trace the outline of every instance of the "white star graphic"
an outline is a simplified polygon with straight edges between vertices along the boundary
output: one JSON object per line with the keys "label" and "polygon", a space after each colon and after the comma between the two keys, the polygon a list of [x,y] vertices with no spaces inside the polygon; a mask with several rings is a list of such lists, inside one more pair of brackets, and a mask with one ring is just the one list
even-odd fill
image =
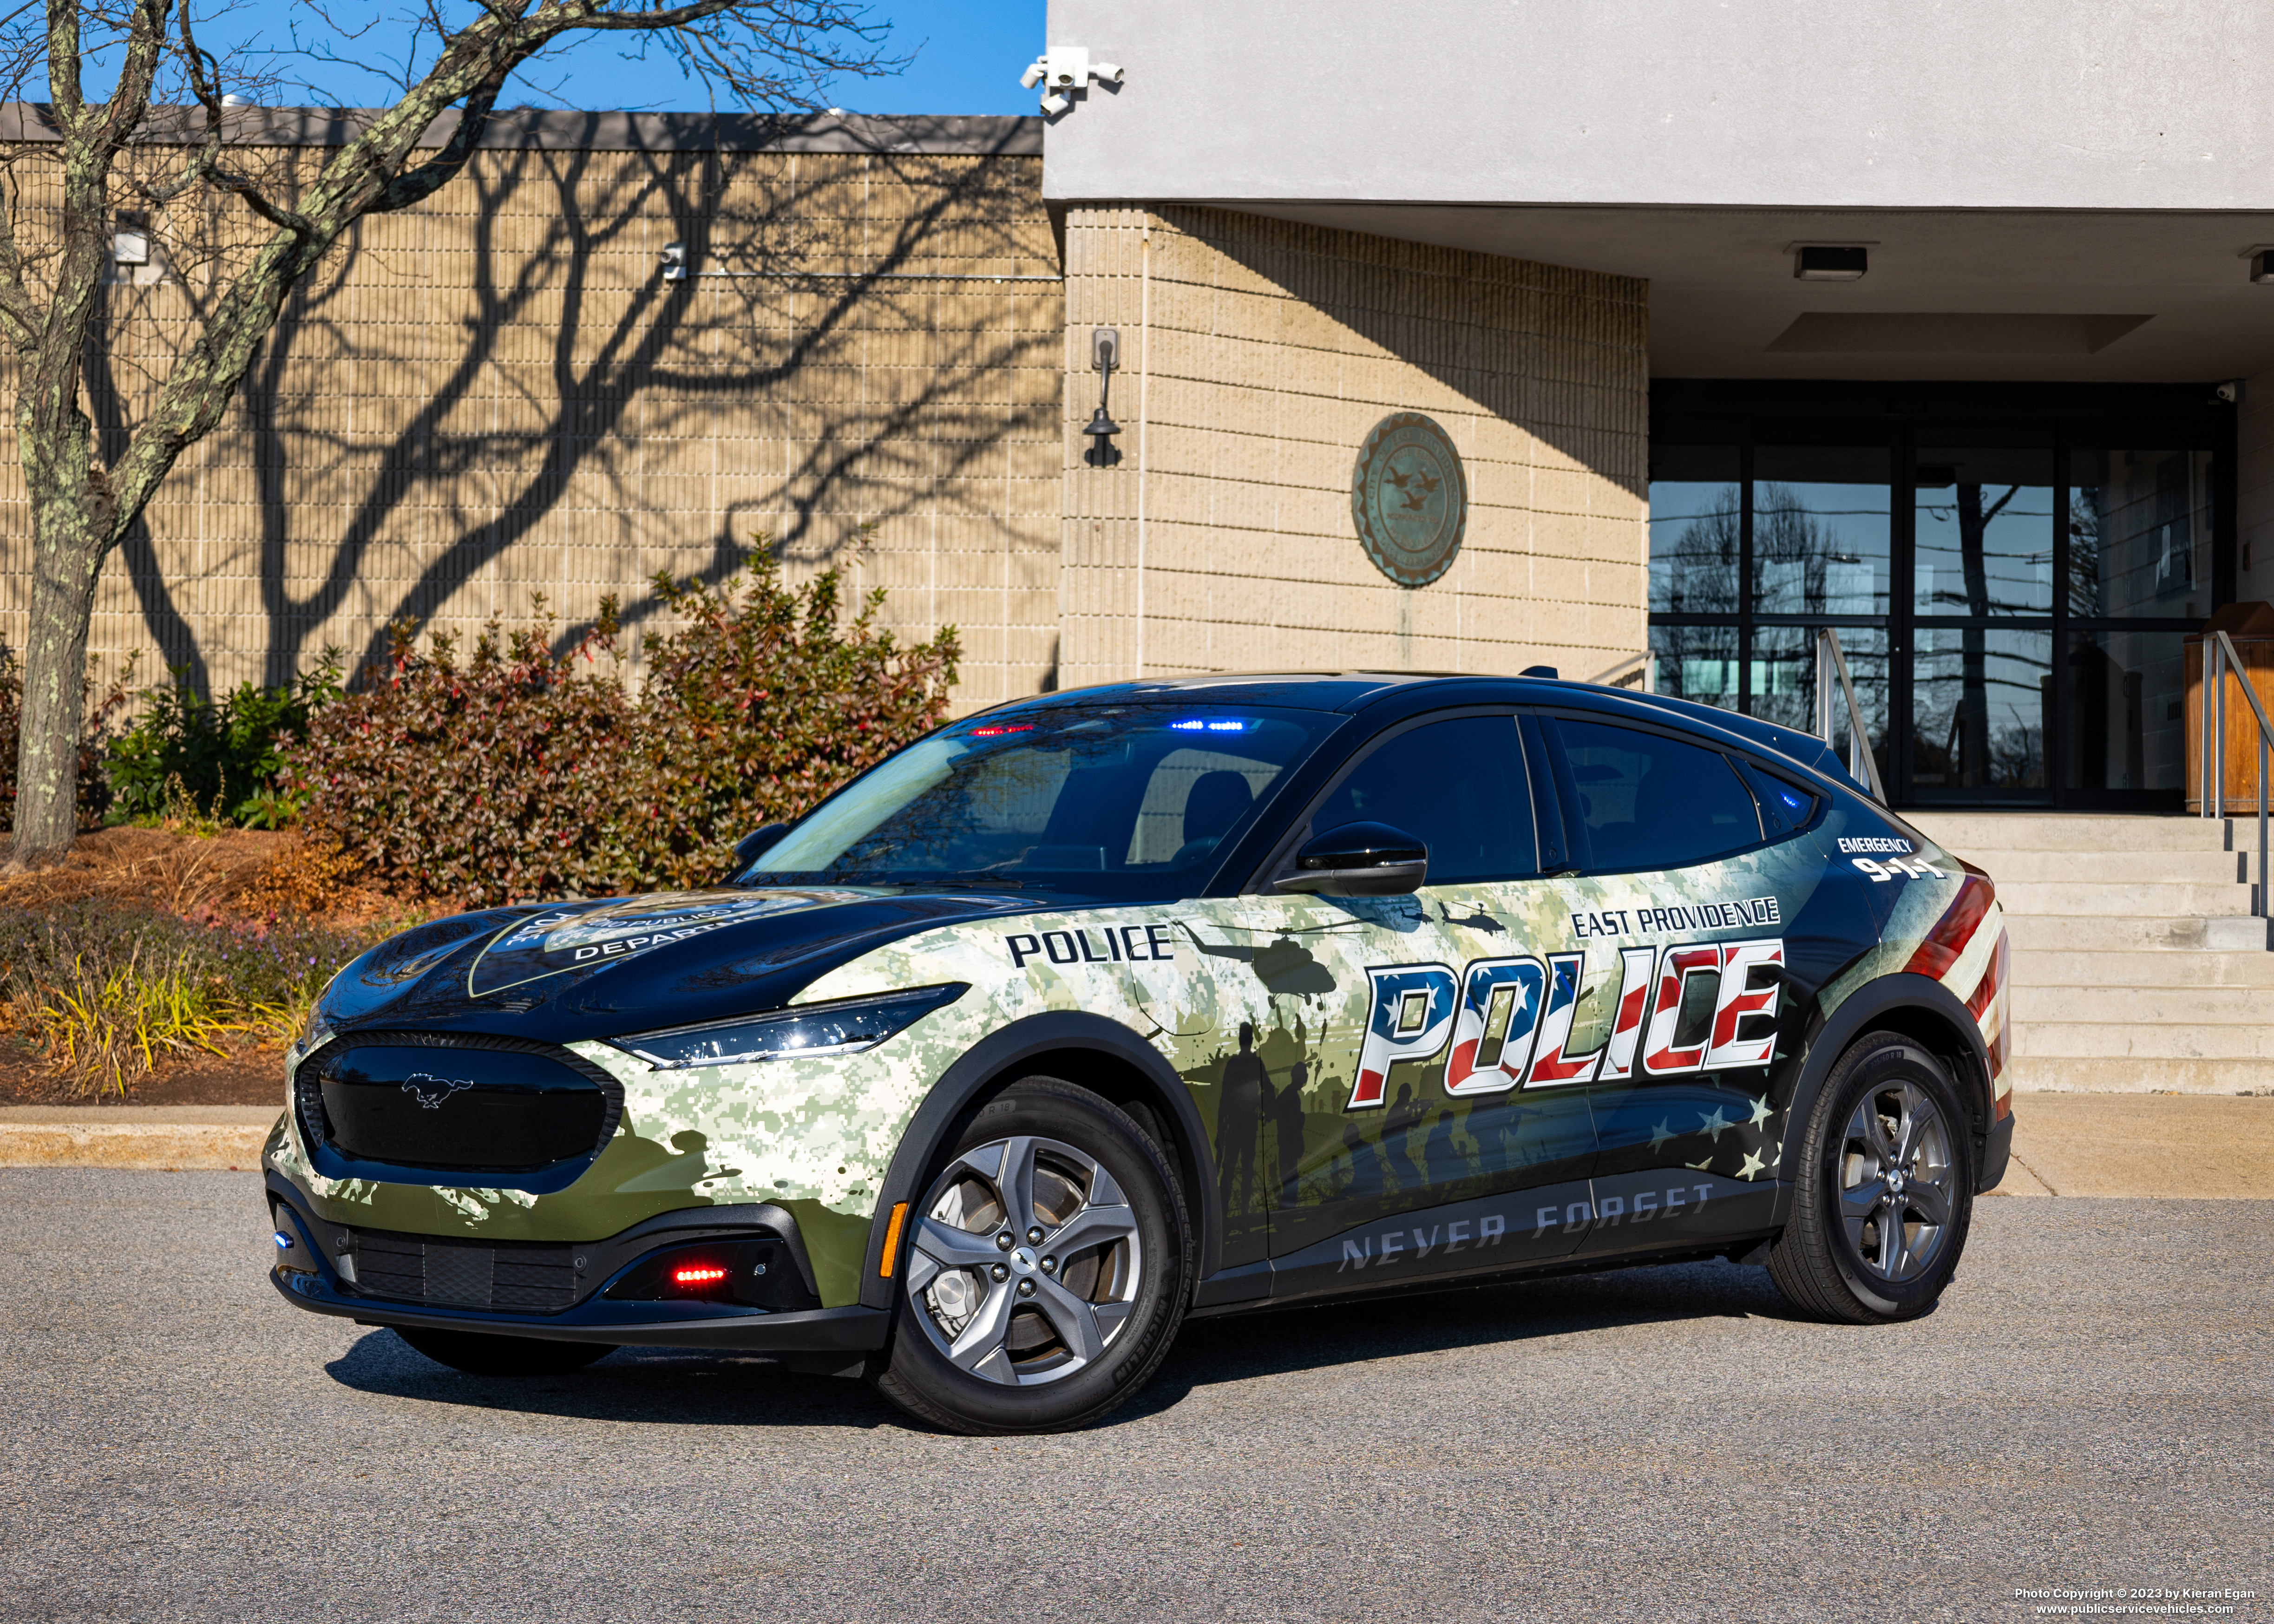
{"label": "white star graphic", "polygon": [[1718,1106],[1713,1113],[1703,1116],[1699,1132],[1711,1137],[1718,1144],[1719,1134],[1736,1124],[1724,1116],[1721,1108]]}
{"label": "white star graphic", "polygon": [[1697,1163],[1684,1163],[1683,1165],[1691,1170],[1706,1170],[1710,1164],[1712,1158],[1710,1154],[1707,1158]]}
{"label": "white star graphic", "polygon": [[1657,1125],[1650,1140],[1651,1147],[1653,1153],[1657,1152],[1663,1144],[1676,1135],[1671,1131],[1666,1119],[1662,1118]]}
{"label": "white star graphic", "polygon": [[1751,1119],[1749,1125],[1758,1128],[1763,1125],[1773,1113],[1764,1097],[1753,1101]]}
{"label": "white star graphic", "polygon": [[1764,1169],[1763,1160],[1758,1153],[1749,1153],[1744,1158],[1736,1176],[1742,1178],[1751,1180]]}

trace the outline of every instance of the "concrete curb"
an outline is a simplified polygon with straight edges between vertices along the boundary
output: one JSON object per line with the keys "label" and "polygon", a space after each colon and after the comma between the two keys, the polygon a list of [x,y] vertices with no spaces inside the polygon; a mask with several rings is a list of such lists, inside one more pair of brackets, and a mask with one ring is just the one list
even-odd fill
{"label": "concrete curb", "polygon": [[[2014,1158],[1995,1197],[2110,1197],[2204,1199],[2274,1199],[2274,1097],[2090,1094],[2017,1094]],[[273,1107],[0,1107],[0,1167],[33,1167],[252,1171],[280,1112]]]}
{"label": "concrete curb", "polygon": [[262,1147],[280,1113],[269,1107],[95,1108],[0,1107],[0,1167],[41,1167],[158,1170],[257,1170]]}

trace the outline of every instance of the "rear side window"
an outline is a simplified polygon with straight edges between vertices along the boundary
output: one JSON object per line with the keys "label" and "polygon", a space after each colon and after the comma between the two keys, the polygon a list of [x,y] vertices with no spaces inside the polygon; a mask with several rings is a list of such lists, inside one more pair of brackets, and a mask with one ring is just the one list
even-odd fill
{"label": "rear side window", "polygon": [[1539,872],[1536,837],[1519,734],[1512,716],[1453,718],[1424,725],[1393,737],[1364,756],[1310,819],[1313,835],[1357,821],[1382,823],[1418,838],[1428,846],[1427,883],[1434,885],[1527,877]]}
{"label": "rear side window", "polygon": [[1639,729],[1563,718],[1554,720],[1577,798],[1582,832],[1577,861],[1590,872],[1625,872],[1671,868],[1700,863],[1755,846],[1762,840],[1761,824],[1752,795],[1727,756],[1713,749]]}

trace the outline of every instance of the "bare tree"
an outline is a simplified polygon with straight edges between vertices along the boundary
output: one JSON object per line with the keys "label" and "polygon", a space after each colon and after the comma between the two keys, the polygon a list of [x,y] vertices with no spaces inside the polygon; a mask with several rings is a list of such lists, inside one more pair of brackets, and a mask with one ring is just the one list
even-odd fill
{"label": "bare tree", "polygon": [[[31,0],[0,22],[0,75],[10,100],[44,79],[48,140],[12,147],[0,228],[0,335],[13,353],[17,437],[32,518],[33,571],[11,868],[51,862],[67,849],[76,829],[75,778],[90,619],[99,573],[185,450],[219,425],[292,291],[359,218],[416,206],[456,177],[480,144],[509,79],[548,51],[599,34],[666,50],[716,98],[765,111],[812,107],[832,76],[893,71],[863,5],[829,0],[406,0],[400,15],[414,39],[393,105],[358,115],[351,137],[315,161],[279,145],[259,103],[282,82],[294,52],[218,57],[196,40],[202,0]],[[99,435],[87,407],[87,368],[120,229],[164,233],[178,271],[200,264],[207,296],[194,301],[195,323],[135,421]],[[367,28],[377,12],[358,8],[344,28],[320,0],[301,0],[307,18],[335,38]],[[343,60],[335,49],[298,51],[301,66]],[[88,94],[88,72],[117,74],[107,98]],[[456,124],[438,149],[421,140],[455,113]]]}

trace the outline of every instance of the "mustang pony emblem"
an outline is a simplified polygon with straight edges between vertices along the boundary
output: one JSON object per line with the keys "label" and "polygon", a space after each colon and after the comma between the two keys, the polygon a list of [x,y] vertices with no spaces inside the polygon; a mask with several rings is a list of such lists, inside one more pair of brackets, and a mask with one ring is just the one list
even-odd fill
{"label": "mustang pony emblem", "polygon": [[403,1092],[414,1094],[422,1109],[437,1109],[456,1093],[472,1086],[471,1081],[445,1079],[425,1073],[415,1073],[402,1084]]}

